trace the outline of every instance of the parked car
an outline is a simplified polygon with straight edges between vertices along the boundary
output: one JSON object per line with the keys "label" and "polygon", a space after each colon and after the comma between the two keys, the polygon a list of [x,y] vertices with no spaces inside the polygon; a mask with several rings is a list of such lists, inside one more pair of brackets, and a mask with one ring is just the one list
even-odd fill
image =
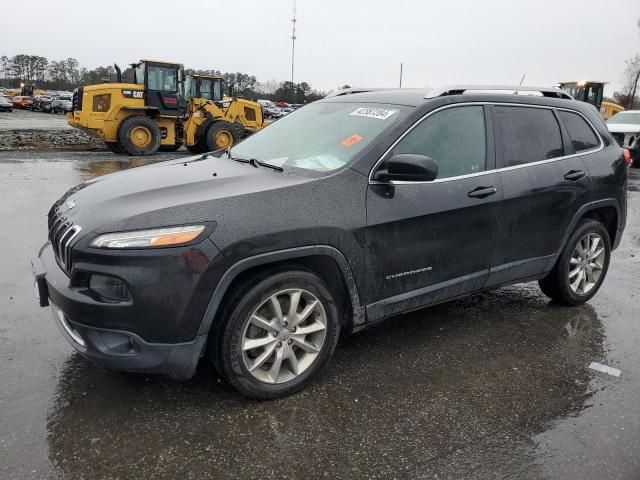
{"label": "parked car", "polygon": [[580,305],[593,298],[605,279],[612,250],[619,245],[626,219],[627,153],[613,140],[598,112],[587,103],[570,100],[557,89],[539,89],[543,96],[497,94],[488,87],[458,87],[433,91],[395,90],[337,96],[310,104],[224,151],[147,166],[97,178],[70,189],[49,211],[49,239],[33,262],[41,306],[51,305],[62,334],[85,357],[114,369],[161,373],[178,380],[191,377],[201,356],[206,356],[235,388],[249,397],[267,399],[299,391],[328,364],[340,336],[358,331],[387,317],[505,285],[537,280],[544,294],[566,305]]}
{"label": "parked car", "polygon": [[7,97],[3,95],[0,95],[0,111],[8,112],[12,112],[13,108],[13,104],[11,100]]}
{"label": "parked car", "polygon": [[281,109],[281,112],[282,116],[286,115],[294,111],[294,108],[290,107],[286,107],[286,108]]}
{"label": "parked car", "polygon": [[640,110],[629,110],[617,113],[609,118],[606,122],[608,129],[621,147],[626,148],[630,151],[633,159],[633,166],[640,168]]}
{"label": "parked car", "polygon": [[271,118],[275,119],[280,118],[282,115],[283,117],[282,110],[278,107],[274,105],[272,106],[263,107],[263,112],[265,117],[267,118]]}
{"label": "parked car", "polygon": [[66,113],[72,111],[72,99],[70,95],[61,95],[53,97],[51,108],[51,113],[55,114],[58,113]]}
{"label": "parked car", "polygon": [[25,96],[14,96],[12,100],[13,106],[13,108],[24,109],[29,109],[30,106],[32,101],[31,97]]}
{"label": "parked car", "polygon": [[52,98],[47,96],[34,96],[30,105],[29,106],[30,111],[50,112],[51,110]]}

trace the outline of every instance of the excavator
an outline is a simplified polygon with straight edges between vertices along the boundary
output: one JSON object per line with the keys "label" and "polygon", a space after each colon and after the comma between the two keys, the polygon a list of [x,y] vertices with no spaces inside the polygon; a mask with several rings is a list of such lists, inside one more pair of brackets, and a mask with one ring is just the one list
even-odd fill
{"label": "excavator", "polygon": [[608,82],[594,81],[569,81],[567,82],[560,82],[556,85],[561,89],[570,94],[574,99],[592,104],[598,109],[605,120],[617,113],[624,110],[623,107],[613,102],[603,101],[604,85]]}
{"label": "excavator", "polygon": [[223,78],[209,76],[193,75],[185,78],[183,66],[179,63],[149,60],[141,60],[131,65],[133,72],[133,83],[123,83],[120,68],[115,64],[117,83],[105,83],[76,88],[72,98],[72,111],[67,114],[67,120],[70,125],[104,141],[108,149],[115,153],[139,156],[154,154],[158,151],[175,151],[183,145],[193,153],[197,153],[226,148],[240,141],[243,137],[260,129],[265,125],[260,104],[243,99],[223,97]]}

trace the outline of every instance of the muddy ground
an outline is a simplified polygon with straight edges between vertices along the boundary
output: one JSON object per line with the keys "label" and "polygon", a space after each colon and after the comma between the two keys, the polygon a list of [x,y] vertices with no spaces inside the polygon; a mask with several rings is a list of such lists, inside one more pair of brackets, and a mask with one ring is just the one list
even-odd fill
{"label": "muddy ground", "polygon": [[[56,329],[49,310],[36,306],[29,261],[46,239],[46,213],[54,200],[70,187],[93,176],[175,156],[161,155],[148,159],[133,159],[105,153],[0,152],[0,479],[61,478],[398,478],[639,479],[640,467],[640,174],[632,171],[628,225],[620,248],[614,253],[609,274],[599,294],[587,305],[570,309],[550,303],[533,284],[505,288],[395,318],[341,342],[326,373],[302,393],[276,402],[255,402],[242,398],[203,363],[193,380],[180,384],[160,377],[113,372],[93,365],[75,353]],[[587,368],[594,360],[623,370],[619,378],[596,373]]]}

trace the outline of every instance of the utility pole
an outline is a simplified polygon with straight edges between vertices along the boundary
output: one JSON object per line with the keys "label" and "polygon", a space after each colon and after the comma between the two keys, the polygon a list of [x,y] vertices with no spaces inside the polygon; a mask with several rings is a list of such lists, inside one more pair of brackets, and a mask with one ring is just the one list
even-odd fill
{"label": "utility pole", "polygon": [[294,68],[295,52],[296,30],[296,0],[294,0],[293,5],[292,31],[292,37],[291,35],[292,43],[292,49],[291,70],[291,83],[293,89],[294,79]]}
{"label": "utility pole", "polygon": [[403,70],[403,64],[401,61],[400,68],[400,73],[399,88],[402,88],[402,84]]}

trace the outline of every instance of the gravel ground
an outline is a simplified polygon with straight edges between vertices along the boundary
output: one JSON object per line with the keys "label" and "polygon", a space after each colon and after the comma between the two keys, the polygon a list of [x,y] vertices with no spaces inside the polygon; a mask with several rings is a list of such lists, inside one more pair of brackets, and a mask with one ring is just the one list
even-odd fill
{"label": "gravel ground", "polygon": [[[0,152],[0,263],[0,479],[292,478],[443,479],[640,479],[640,291],[638,285],[640,269],[640,174],[631,173],[628,226],[602,289],[589,304],[569,309],[550,303],[533,283],[505,288],[389,319],[380,326],[342,340],[326,373],[298,395],[271,402],[253,402],[239,396],[203,361],[195,378],[180,384],[161,377],[114,372],[93,365],[77,354],[56,329],[49,310],[36,306],[30,262],[46,238],[46,213],[53,202],[72,185],[101,174],[178,156],[174,154],[141,159],[83,152]],[[587,366],[594,360],[623,370],[619,378],[592,372]]]}
{"label": "gravel ground", "polygon": [[88,150],[103,149],[104,145],[102,141],[91,137],[83,132],[68,125],[65,115],[26,111],[14,109],[12,113],[4,112],[0,113],[0,150],[33,149],[51,148],[75,150],[79,149]]}

